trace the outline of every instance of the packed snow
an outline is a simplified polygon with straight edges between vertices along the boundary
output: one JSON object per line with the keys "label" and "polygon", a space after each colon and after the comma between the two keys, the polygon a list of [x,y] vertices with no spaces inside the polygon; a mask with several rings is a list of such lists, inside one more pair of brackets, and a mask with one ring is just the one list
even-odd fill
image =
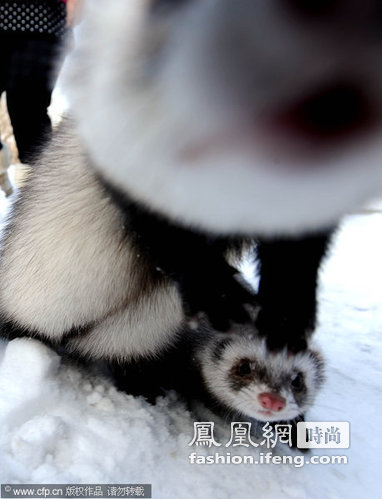
{"label": "packed snow", "polygon": [[[106,377],[64,361],[46,346],[33,339],[18,339],[0,346],[0,483],[151,483],[155,499],[242,498],[338,498],[381,497],[379,477],[381,450],[380,416],[382,412],[381,380],[382,336],[382,213],[376,211],[370,214],[353,215],[345,220],[322,270],[319,296],[320,302],[319,325],[316,336],[327,358],[327,380],[312,409],[306,417],[307,421],[349,421],[351,426],[351,444],[349,449],[313,450],[311,455],[345,455],[348,460],[348,464],[328,464],[297,466],[290,464],[190,464],[189,455],[195,451],[200,455],[223,453],[258,456],[267,449],[237,447],[233,449],[189,447],[194,434],[193,423],[197,420],[173,394],[160,399],[154,407],[141,398],[118,392]],[[217,440],[227,442],[228,430],[217,420]],[[275,454],[303,455],[280,446],[274,450]]]}

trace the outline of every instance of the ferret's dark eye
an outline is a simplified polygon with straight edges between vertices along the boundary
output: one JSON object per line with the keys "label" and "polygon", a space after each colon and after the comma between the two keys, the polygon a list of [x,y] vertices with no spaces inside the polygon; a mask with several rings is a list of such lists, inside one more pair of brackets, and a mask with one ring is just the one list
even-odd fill
{"label": "ferret's dark eye", "polygon": [[293,390],[297,392],[300,391],[302,391],[304,387],[304,378],[302,373],[300,372],[299,372],[292,378],[291,383]]}
{"label": "ferret's dark eye", "polygon": [[251,374],[251,366],[249,361],[247,360],[243,360],[239,365],[237,370],[237,374],[240,376],[244,376],[243,377],[248,375]]}

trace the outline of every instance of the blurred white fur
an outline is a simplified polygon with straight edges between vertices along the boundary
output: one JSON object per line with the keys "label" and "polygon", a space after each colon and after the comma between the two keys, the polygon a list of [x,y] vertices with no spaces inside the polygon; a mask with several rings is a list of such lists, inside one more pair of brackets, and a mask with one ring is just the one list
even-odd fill
{"label": "blurred white fur", "polygon": [[[72,107],[88,149],[100,172],[111,182],[145,204],[184,224],[217,233],[296,234],[333,225],[342,215],[382,192],[382,142],[377,131],[366,137],[348,141],[341,147],[314,151],[302,157],[289,156],[262,128],[261,113],[273,112],[324,82],[351,74],[367,85],[376,107],[380,107],[381,70],[376,61],[381,48],[334,36],[322,28],[301,27],[280,11],[279,2],[239,0],[229,13],[227,0],[182,3],[171,12],[156,15],[148,13],[150,2],[143,0],[90,0],[77,48],[74,52],[66,79]],[[225,41],[222,33],[230,34],[240,30],[240,48],[234,38]],[[236,57],[224,67],[228,43]],[[244,87],[246,69],[252,87]],[[313,147],[308,143],[303,146],[309,151]],[[255,126],[248,124],[254,116]]]}

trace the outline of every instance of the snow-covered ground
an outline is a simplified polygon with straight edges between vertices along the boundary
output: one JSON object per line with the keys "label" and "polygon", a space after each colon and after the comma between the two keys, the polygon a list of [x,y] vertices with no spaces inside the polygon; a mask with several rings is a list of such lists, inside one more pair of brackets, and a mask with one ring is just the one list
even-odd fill
{"label": "snow-covered ground", "polygon": [[[376,498],[381,497],[380,477],[382,392],[382,213],[371,214],[355,215],[346,219],[323,269],[320,291],[320,325],[316,334],[327,358],[327,381],[307,419],[311,421],[349,421],[351,425],[351,445],[349,449],[330,451],[326,450],[314,451],[318,455],[346,455],[349,464],[307,465],[303,466],[258,464],[196,465],[189,462],[190,452],[215,453],[216,449],[190,448],[188,444],[193,436],[193,418],[176,398],[171,396],[152,407],[143,400],[118,392],[105,378],[62,363],[57,355],[35,340],[17,340],[0,346],[0,483],[152,483],[155,499],[243,498]],[[259,451],[237,447],[218,451],[258,456]]]}

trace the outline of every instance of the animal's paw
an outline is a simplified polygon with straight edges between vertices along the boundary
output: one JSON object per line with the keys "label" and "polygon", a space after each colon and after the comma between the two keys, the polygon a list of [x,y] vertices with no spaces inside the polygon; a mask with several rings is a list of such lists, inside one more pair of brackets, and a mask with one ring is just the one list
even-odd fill
{"label": "animal's paw", "polygon": [[206,317],[213,328],[219,331],[226,331],[231,327],[232,323],[242,324],[247,322],[251,322],[251,318],[246,308],[246,305],[254,305],[255,299],[255,295],[250,291],[248,286],[241,277],[236,269],[226,264],[226,265],[208,269],[204,272],[198,271],[183,277],[179,284],[186,316],[190,318],[204,316]]}

